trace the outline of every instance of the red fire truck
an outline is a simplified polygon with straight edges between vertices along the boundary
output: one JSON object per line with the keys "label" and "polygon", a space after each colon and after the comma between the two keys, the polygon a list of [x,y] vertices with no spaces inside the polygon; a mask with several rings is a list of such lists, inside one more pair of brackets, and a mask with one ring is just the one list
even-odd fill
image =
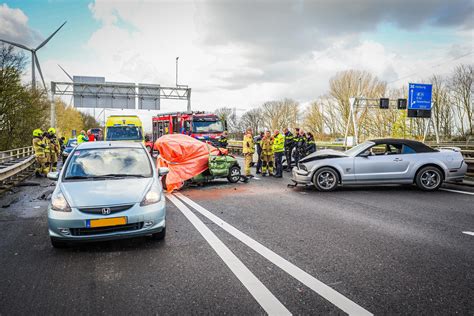
{"label": "red fire truck", "polygon": [[226,129],[226,122],[221,120],[218,116],[212,113],[200,112],[176,112],[160,114],[152,118],[153,142],[163,135],[169,134],[182,133],[203,141],[208,141],[212,144],[217,146],[218,142],[218,139]]}

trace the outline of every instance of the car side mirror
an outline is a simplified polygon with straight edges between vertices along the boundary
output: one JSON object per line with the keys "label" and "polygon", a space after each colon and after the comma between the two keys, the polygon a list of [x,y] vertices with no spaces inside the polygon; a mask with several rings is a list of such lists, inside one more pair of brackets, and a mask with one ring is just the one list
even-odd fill
{"label": "car side mirror", "polygon": [[369,150],[365,151],[363,153],[359,154],[359,157],[368,158],[371,154]]}
{"label": "car side mirror", "polygon": [[161,176],[167,175],[169,172],[169,168],[165,167],[160,167],[158,170],[158,175]]}
{"label": "car side mirror", "polygon": [[59,172],[50,172],[47,174],[47,178],[51,180],[56,181],[59,179]]}

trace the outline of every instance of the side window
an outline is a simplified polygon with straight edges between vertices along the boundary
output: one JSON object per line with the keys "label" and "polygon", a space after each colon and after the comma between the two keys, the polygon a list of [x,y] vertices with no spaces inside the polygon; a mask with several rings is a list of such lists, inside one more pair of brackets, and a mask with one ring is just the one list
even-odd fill
{"label": "side window", "polygon": [[378,144],[370,148],[371,154],[373,156],[375,156],[384,155],[386,151],[386,144]]}
{"label": "side window", "polygon": [[416,153],[416,151],[410,147],[404,144],[402,147],[401,155],[402,154],[412,154]]}

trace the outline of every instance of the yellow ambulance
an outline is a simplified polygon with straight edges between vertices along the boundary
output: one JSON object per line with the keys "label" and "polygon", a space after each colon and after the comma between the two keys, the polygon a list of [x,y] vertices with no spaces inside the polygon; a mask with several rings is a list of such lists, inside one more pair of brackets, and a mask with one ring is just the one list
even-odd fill
{"label": "yellow ambulance", "polygon": [[106,123],[104,141],[129,141],[144,142],[144,137],[142,123],[138,116],[134,115],[130,116],[120,115],[113,115],[108,117]]}

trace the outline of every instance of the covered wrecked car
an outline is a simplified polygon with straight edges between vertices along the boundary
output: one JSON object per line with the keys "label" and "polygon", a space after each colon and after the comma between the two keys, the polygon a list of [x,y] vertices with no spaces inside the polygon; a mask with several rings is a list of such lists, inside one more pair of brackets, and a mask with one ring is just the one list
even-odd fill
{"label": "covered wrecked car", "polygon": [[218,178],[227,178],[229,182],[235,183],[241,179],[241,170],[236,158],[228,154],[227,149],[218,149],[207,143],[199,141],[192,137],[181,134],[171,134],[160,137],[155,143],[155,148],[159,151],[159,155],[157,159],[157,167],[169,167],[169,172],[164,181],[168,192],[171,192],[182,187],[187,182],[206,182]]}
{"label": "covered wrecked car", "polygon": [[331,150],[321,150],[302,159],[292,171],[292,181],[296,184],[313,185],[320,191],[332,191],[339,185],[407,184],[415,184],[421,189],[427,191],[433,191],[438,189],[444,181],[462,181],[467,171],[467,166],[459,149],[455,148],[434,149],[420,142],[401,139],[377,139],[362,143],[349,150],[342,152]]}

